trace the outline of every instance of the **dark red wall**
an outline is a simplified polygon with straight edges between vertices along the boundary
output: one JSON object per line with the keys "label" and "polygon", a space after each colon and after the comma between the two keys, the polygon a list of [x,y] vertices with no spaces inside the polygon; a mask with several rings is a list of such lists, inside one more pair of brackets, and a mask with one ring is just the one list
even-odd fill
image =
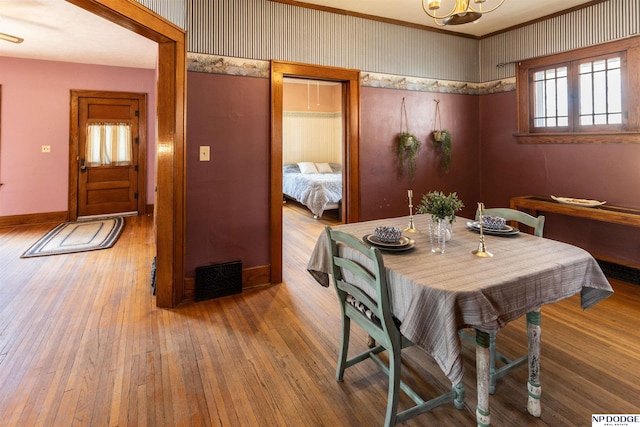
{"label": "dark red wall", "polygon": [[[519,144],[514,136],[516,132],[516,92],[499,93],[479,97],[481,125],[480,141],[481,153],[480,160],[483,198],[487,207],[508,206],[510,198],[523,195],[550,195],[601,200],[612,204],[640,209],[640,144]],[[546,215],[545,237],[568,242],[584,248],[597,255],[603,255],[638,265],[640,261],[640,229],[556,215]]]}
{"label": "dark red wall", "polygon": [[[462,216],[473,216],[478,201],[483,200],[487,207],[508,206],[510,198],[519,195],[540,194],[597,199],[625,206],[640,208],[640,144],[518,144],[514,137],[516,126],[516,92],[479,96],[440,94],[362,87],[361,92],[360,184],[361,194],[361,219],[366,220],[408,214],[406,191],[413,188],[415,205],[421,195],[432,190],[448,192],[456,191],[466,206]],[[245,268],[269,265],[269,141],[270,99],[268,79],[188,72],[186,231],[186,276],[193,276],[196,266],[241,259]],[[640,263],[640,235],[637,229],[557,216],[548,215],[544,236],[576,244],[592,252],[636,264]],[[415,180],[410,183],[407,176],[397,176],[393,142],[400,129],[400,109],[403,96],[407,107],[409,130],[423,141]],[[435,99],[439,99],[443,126],[453,133],[453,151],[451,169],[447,175],[439,168],[439,157],[428,137],[433,127]],[[211,162],[198,162],[199,145],[211,146]]]}
{"label": "dark red wall", "polygon": [[[269,79],[227,76],[189,72],[187,86],[187,130],[186,167],[187,173],[186,190],[186,275],[193,277],[196,266],[241,259],[245,268],[270,264],[268,243],[269,227],[268,197],[269,193]],[[211,162],[199,162],[199,148],[203,144],[211,147]]]}
{"label": "dark red wall", "polygon": [[[365,220],[404,215],[408,215],[407,190],[412,188],[414,195],[414,205],[418,204],[422,194],[432,191],[457,192],[466,207],[462,214],[468,216],[474,215],[480,191],[477,136],[479,132],[478,119],[478,96],[439,94],[401,90],[370,88],[361,88],[361,147],[360,154],[361,218]],[[417,174],[411,183],[406,175],[398,176],[394,148],[395,139],[401,129],[401,105],[404,97],[406,106],[409,131],[418,137],[422,144],[418,159]],[[445,173],[440,166],[440,156],[430,136],[433,126],[436,104],[433,99],[439,99],[442,126],[452,132],[452,160],[449,173]]]}

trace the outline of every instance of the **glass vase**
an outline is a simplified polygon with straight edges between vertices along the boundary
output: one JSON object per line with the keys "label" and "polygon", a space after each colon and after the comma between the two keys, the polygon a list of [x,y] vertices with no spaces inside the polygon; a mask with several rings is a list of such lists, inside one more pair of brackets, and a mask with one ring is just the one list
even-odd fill
{"label": "glass vase", "polygon": [[431,246],[431,251],[434,253],[444,253],[445,251],[447,236],[451,237],[451,231],[447,232],[450,224],[448,220],[443,220],[439,218],[431,216],[429,219],[429,234]]}

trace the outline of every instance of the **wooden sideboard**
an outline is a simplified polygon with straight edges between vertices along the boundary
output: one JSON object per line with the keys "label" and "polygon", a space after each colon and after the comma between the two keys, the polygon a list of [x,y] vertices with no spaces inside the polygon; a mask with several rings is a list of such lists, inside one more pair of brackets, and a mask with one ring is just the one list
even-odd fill
{"label": "wooden sideboard", "polygon": [[[596,207],[586,207],[559,203],[550,197],[542,196],[519,196],[511,199],[510,208],[524,211],[538,217],[540,212],[545,212],[589,219],[609,223],[636,227],[640,227],[640,210],[606,204]],[[608,275],[632,283],[640,284],[640,264],[624,261],[616,257],[605,256],[601,254],[592,254],[599,262]],[[602,264],[603,260],[606,264]]]}
{"label": "wooden sideboard", "polygon": [[631,226],[640,227],[640,210],[636,209],[622,207],[606,204],[596,207],[585,207],[560,203],[549,197],[541,196],[521,196],[510,199],[510,208],[525,211],[535,216],[541,212],[545,212],[565,215],[590,219],[604,222]]}

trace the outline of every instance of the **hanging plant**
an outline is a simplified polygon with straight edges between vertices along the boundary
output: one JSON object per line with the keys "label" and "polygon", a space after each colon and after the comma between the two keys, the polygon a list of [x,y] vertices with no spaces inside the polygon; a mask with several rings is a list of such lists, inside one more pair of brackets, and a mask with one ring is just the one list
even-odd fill
{"label": "hanging plant", "polygon": [[448,173],[450,168],[451,160],[451,148],[452,150],[451,134],[448,130],[444,129],[442,130],[433,132],[434,143],[441,153],[441,165],[444,171]]}
{"label": "hanging plant", "polygon": [[436,104],[434,124],[438,123],[438,128],[432,132],[435,147],[441,151],[441,165],[446,174],[450,171],[452,143],[451,134],[448,130],[442,128],[440,119],[439,104],[440,100],[434,100]]}
{"label": "hanging plant", "polygon": [[[417,167],[417,157],[421,147],[421,143],[417,137],[409,132],[408,128],[406,108],[405,104],[405,100],[403,97],[401,107],[401,130],[399,134],[395,145],[396,151],[398,171],[401,176],[406,168],[410,180],[414,179]],[[403,128],[403,119],[405,124],[404,131]]]}

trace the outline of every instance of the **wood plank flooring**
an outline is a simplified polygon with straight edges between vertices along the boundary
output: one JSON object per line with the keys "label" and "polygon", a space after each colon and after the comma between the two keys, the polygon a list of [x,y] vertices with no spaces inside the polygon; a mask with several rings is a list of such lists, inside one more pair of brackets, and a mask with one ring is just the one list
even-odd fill
{"label": "wood plank flooring", "polygon": [[[340,327],[334,291],[317,285],[304,268],[313,245],[324,225],[336,222],[329,214],[319,221],[295,204],[287,203],[284,216],[284,283],[246,291],[239,295],[183,305],[173,310],[157,309],[150,291],[150,271],[153,252],[151,217],[128,217],[122,236],[113,248],[99,251],[20,260],[20,255],[54,225],[0,228],[0,426],[381,426],[386,405],[387,378],[371,361],[347,370],[344,382],[334,381]],[[536,419],[526,413],[526,367],[500,380],[496,394],[490,398],[493,426],[590,426],[593,413],[640,413],[640,288],[614,281],[615,295],[586,311],[581,311],[577,296],[542,309],[542,418]],[[459,411],[451,403],[407,422],[405,426],[475,426],[475,373],[473,345],[464,344],[466,407]],[[450,385],[433,360],[416,348],[408,350],[403,360],[403,378],[427,399],[450,389]],[[527,351],[523,319],[510,324],[497,336],[501,351],[514,357]],[[355,349],[364,349],[366,336],[356,327],[352,334]],[[402,394],[399,407],[408,407],[411,401]]]}

